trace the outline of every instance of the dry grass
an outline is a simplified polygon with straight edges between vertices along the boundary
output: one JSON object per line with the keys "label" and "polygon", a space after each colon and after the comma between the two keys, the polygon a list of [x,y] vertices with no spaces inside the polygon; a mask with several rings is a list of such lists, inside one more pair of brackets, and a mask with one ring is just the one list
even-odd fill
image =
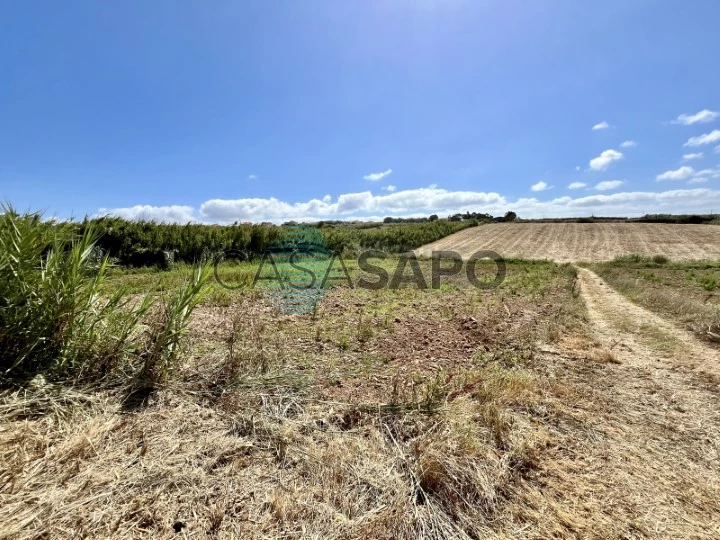
{"label": "dry grass", "polygon": [[586,261],[590,262],[611,261],[617,256],[635,253],[650,256],[664,256],[674,260],[714,260],[720,258],[720,227],[712,225],[689,225],[634,223],[494,223],[464,230],[417,249],[417,253],[429,256],[432,250],[455,250],[465,258],[480,250],[493,250],[506,258],[547,259],[563,262]]}
{"label": "dry grass", "polygon": [[[39,538],[337,538],[360,539],[470,538],[679,537],[688,526],[696,538],[712,538],[711,521],[704,516],[719,499],[716,485],[699,482],[717,458],[717,422],[697,408],[701,400],[656,389],[660,383],[639,377],[627,364],[612,361],[626,352],[590,337],[582,300],[572,294],[573,271],[552,264],[515,264],[504,288],[481,294],[461,289],[419,292],[411,290],[371,292],[335,288],[312,316],[282,316],[253,298],[240,298],[227,307],[205,304],[195,311],[188,327],[191,351],[177,367],[176,377],[146,396],[141,407],[118,390],[65,389],[38,381],[29,389],[2,392],[0,408],[0,538],[19,540]],[[703,415],[703,426],[691,426],[678,411],[663,409],[671,397],[675,405]],[[673,449],[684,468],[675,474],[662,456]],[[672,508],[659,534],[648,525],[659,513]],[[684,427],[685,435],[669,431],[673,421]],[[696,381],[698,396],[711,383]],[[661,430],[664,414],[673,414]]]}
{"label": "dry grass", "polygon": [[280,396],[252,399],[233,413],[198,403],[195,397],[170,389],[158,392],[147,409],[123,415],[115,396],[95,394],[62,418],[50,413],[34,419],[18,418],[4,421],[2,434],[2,538],[68,537],[81,536],[124,538],[175,534],[173,526],[184,527],[193,537],[331,537],[412,538],[479,537],[490,533],[489,520],[502,499],[502,492],[526,458],[528,440],[515,425],[496,399],[461,396],[437,408],[435,413],[371,414],[346,405],[346,410]]}
{"label": "dry grass", "polygon": [[706,342],[720,345],[720,298],[717,293],[718,267],[717,263],[686,263],[678,262],[658,264],[650,260],[636,260],[611,262],[593,266],[593,270],[617,290],[638,304],[676,322]]}

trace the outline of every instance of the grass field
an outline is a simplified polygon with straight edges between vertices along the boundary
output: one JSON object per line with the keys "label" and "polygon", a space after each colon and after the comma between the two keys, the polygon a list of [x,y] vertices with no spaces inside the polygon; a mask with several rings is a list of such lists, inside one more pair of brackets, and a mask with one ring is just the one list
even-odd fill
{"label": "grass field", "polygon": [[[126,362],[117,361],[112,378],[88,379],[68,370],[18,381],[4,381],[0,396],[0,538],[327,538],[378,539],[453,538],[718,538],[720,487],[720,356],[711,335],[717,332],[717,265],[634,255],[610,262],[588,264],[590,270],[552,261],[508,259],[506,279],[496,288],[475,289],[463,273],[444,277],[439,287],[420,290],[412,283],[372,291],[354,286],[364,275],[353,260],[346,260],[351,280],[329,288],[311,314],[283,314],[267,303],[262,289],[249,286],[258,263],[222,263],[218,268],[219,279],[239,286],[229,291],[210,278],[199,295],[187,295],[198,269],[180,264],[169,270],[109,268],[87,293],[87,310],[122,290],[128,311],[148,297],[153,303],[126,341]],[[485,225],[461,232],[532,230],[528,224],[508,228]],[[392,256],[375,263],[391,273],[402,259]],[[146,382],[148,354],[158,351],[152,369],[163,368]],[[429,282],[432,260],[420,259],[419,266]],[[495,266],[482,261],[478,274],[489,275]]]}
{"label": "grass field", "polygon": [[661,314],[709,343],[720,345],[720,262],[671,262],[660,259],[654,260],[636,256],[622,258],[616,261],[592,265],[591,268],[610,285],[639,305]]}
{"label": "grass field", "polygon": [[[173,534],[173,526],[186,528],[192,536],[246,537],[259,536],[413,538],[423,534],[434,537],[474,537],[510,526],[531,508],[511,493],[531,469],[548,433],[536,420],[549,403],[567,394],[563,386],[534,371],[538,342],[557,341],[584,328],[581,303],[572,293],[573,269],[548,263],[511,263],[507,281],[495,291],[477,291],[458,278],[437,290],[402,289],[373,291],[337,286],[323,299],[314,315],[283,316],[264,305],[259,294],[244,289],[220,305],[210,295],[192,314],[187,352],[173,381],[146,396],[142,405],[129,403],[118,391],[66,392],[53,385],[4,395],[2,435],[2,536],[16,538],[62,535],[71,529],[91,536],[122,538]],[[124,274],[113,279],[148,287],[157,274]],[[61,397],[66,403],[56,414],[41,409]],[[492,525],[500,514],[513,521]]]}
{"label": "grass field", "polygon": [[418,249],[417,253],[429,256],[433,250],[455,250],[465,258],[480,250],[492,250],[507,258],[548,259],[560,262],[593,262],[610,261],[620,255],[636,253],[650,256],[663,255],[673,260],[717,260],[720,256],[720,227],[713,225],[687,225],[643,223],[496,223],[468,229],[449,236]]}

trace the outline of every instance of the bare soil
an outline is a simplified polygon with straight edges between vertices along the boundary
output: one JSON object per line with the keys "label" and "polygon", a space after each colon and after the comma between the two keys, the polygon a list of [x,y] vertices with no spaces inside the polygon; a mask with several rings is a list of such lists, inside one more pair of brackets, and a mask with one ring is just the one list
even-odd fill
{"label": "bare soil", "polygon": [[647,255],[664,255],[673,260],[703,260],[720,258],[720,227],[711,225],[625,223],[495,223],[469,228],[417,249],[416,253],[430,257],[433,250],[450,250],[458,252],[466,259],[479,250],[492,250],[507,258],[548,259],[560,262],[598,262],[611,260],[620,255],[632,253]]}

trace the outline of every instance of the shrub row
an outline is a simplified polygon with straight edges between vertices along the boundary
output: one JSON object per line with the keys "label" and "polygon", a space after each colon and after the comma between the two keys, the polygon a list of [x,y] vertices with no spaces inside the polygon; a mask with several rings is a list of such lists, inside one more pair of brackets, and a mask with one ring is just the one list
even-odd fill
{"label": "shrub row", "polygon": [[[213,254],[229,250],[258,254],[277,241],[286,228],[280,226],[239,224],[225,226],[196,224],[164,224],[147,221],[137,222],[111,217],[105,217],[72,224],[77,235],[82,235],[89,229],[97,233],[97,246],[121,265],[138,267],[147,266],[169,267],[175,262],[191,263],[202,260]],[[327,226],[320,229],[329,248],[339,252],[354,252],[364,249],[375,249],[397,253],[409,250],[437,240],[467,227],[477,225],[476,220],[454,222],[443,219],[418,223],[387,224],[369,228],[347,225]]]}

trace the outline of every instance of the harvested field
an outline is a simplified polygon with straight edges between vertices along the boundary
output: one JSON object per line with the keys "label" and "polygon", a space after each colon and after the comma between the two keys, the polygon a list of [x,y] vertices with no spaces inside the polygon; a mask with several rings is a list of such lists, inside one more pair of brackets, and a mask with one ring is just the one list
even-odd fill
{"label": "harvested field", "polygon": [[454,250],[466,258],[479,250],[492,250],[507,258],[548,259],[560,262],[599,262],[613,260],[616,256],[632,253],[648,255],[663,255],[673,260],[703,260],[720,258],[720,227],[712,225],[659,224],[637,223],[495,223],[477,227],[470,228],[419,248],[416,252],[421,255],[430,256],[433,250]]}

